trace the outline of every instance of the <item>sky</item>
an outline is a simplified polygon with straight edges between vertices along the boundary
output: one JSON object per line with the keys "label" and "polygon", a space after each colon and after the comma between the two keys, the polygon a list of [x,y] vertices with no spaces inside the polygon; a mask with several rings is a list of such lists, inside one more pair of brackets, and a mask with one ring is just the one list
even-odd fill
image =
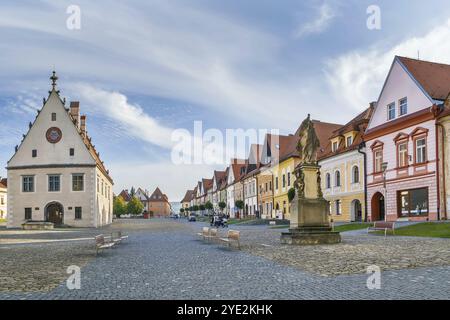
{"label": "sky", "polygon": [[[170,201],[177,201],[203,177],[212,178],[213,170],[226,168],[228,160],[190,164],[174,163],[172,156],[174,146],[173,133],[182,130],[193,134],[195,121],[200,121],[204,130],[248,129],[277,130],[283,134],[293,133],[307,115],[322,121],[344,124],[366,108],[371,101],[376,101],[394,56],[399,55],[450,64],[450,5],[444,0],[415,1],[313,0],[300,1],[238,0],[189,0],[69,1],[1,0],[0,9],[0,176],[6,176],[5,167],[34,117],[49,89],[51,71],[55,69],[59,77],[58,83],[61,95],[69,101],[80,101],[81,112],[87,115],[88,132],[115,182],[114,192],[119,193],[123,188],[140,187],[152,191],[158,186],[169,196]],[[368,29],[367,22],[374,12],[367,9],[375,4],[380,10],[380,29]],[[73,22],[73,11],[67,9],[74,4],[80,9],[79,28],[68,28],[67,21]]]}

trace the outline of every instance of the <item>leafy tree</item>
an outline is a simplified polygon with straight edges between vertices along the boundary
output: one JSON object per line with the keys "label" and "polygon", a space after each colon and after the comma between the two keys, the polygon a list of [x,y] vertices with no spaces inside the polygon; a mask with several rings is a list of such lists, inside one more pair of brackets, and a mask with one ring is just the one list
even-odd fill
{"label": "leafy tree", "polygon": [[199,206],[198,205],[194,205],[193,207],[193,211],[197,212],[198,210],[199,212]]}
{"label": "leafy tree", "polygon": [[212,210],[213,209],[213,205],[209,200],[207,203],[206,201],[205,208],[208,210]]}
{"label": "leafy tree", "polygon": [[218,205],[222,212],[223,212],[224,208],[225,210],[226,204],[226,203],[222,201],[218,203]]}
{"label": "leafy tree", "polygon": [[199,207],[200,210],[203,211],[204,211],[206,207],[204,206],[206,205],[201,204]]}
{"label": "leafy tree", "polygon": [[180,213],[184,213],[185,211],[184,207],[183,209],[182,207],[180,210]]}
{"label": "leafy tree", "polygon": [[133,198],[135,196],[136,192],[134,187],[132,187],[130,192],[130,196]]}
{"label": "leafy tree", "polygon": [[142,203],[137,197],[133,197],[129,203],[128,202],[127,209],[128,213],[132,214],[133,215],[138,215],[142,213],[144,209],[144,205]]}
{"label": "leafy tree", "polygon": [[235,200],[235,205],[238,209],[242,210],[244,207],[244,202],[241,200],[237,200],[236,202]]}
{"label": "leafy tree", "polygon": [[289,202],[292,202],[293,198],[294,200],[295,194],[295,190],[293,187],[289,189],[288,194],[288,198]]}
{"label": "leafy tree", "polygon": [[127,209],[127,205],[124,200],[121,196],[117,196],[119,197],[115,197],[113,201],[113,213],[118,217],[119,217],[124,214],[126,214]]}

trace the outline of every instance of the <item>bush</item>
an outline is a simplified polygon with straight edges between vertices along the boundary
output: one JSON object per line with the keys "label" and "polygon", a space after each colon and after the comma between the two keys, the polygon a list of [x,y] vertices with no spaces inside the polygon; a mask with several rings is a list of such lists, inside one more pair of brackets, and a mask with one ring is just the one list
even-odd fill
{"label": "bush", "polygon": [[288,201],[291,202],[292,202],[292,201],[295,197],[295,190],[294,188],[290,188],[288,192]]}

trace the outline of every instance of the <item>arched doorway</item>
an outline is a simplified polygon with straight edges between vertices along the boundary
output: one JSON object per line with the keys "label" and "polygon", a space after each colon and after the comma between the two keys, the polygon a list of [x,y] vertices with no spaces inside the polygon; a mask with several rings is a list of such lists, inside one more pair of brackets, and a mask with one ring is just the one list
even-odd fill
{"label": "arched doorway", "polygon": [[356,199],[352,201],[351,206],[351,217],[352,221],[359,222],[363,221],[362,220],[362,209],[361,202],[357,199]]}
{"label": "arched doorway", "polygon": [[61,225],[63,224],[64,216],[64,211],[63,207],[60,203],[56,202],[52,202],[47,205],[45,209],[45,221],[54,223],[56,225]]}
{"label": "arched doorway", "polygon": [[371,203],[372,212],[371,213],[371,221],[384,221],[385,219],[385,203],[383,194],[380,193],[380,192],[376,192],[372,198]]}

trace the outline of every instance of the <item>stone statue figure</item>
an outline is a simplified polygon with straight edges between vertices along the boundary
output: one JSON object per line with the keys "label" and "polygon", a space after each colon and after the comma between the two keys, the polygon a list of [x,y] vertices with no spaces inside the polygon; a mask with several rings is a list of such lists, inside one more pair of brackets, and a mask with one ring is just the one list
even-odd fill
{"label": "stone statue figure", "polygon": [[311,121],[309,113],[308,116],[302,123],[300,127],[299,134],[300,139],[297,145],[297,150],[299,154],[300,158],[300,164],[315,164],[317,161],[317,151],[320,146],[320,143],[315,131],[313,122]]}

